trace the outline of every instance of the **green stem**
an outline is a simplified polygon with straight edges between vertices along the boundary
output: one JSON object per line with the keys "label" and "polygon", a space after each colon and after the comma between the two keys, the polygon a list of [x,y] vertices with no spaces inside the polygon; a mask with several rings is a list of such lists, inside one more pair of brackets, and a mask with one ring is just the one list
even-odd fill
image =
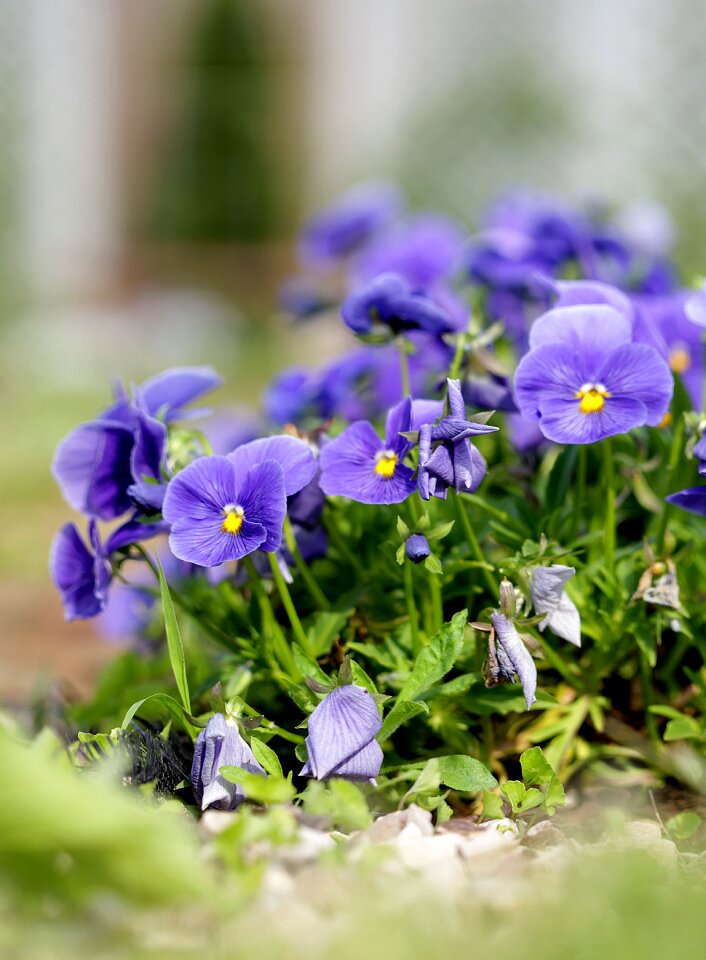
{"label": "green stem", "polygon": [[309,592],[312,599],[319,609],[328,610],[330,605],[305,561],[299,549],[291,522],[287,515],[284,522],[284,534],[287,547],[294,560],[296,566]]}
{"label": "green stem", "polygon": [[603,483],[603,492],[605,499],[604,526],[603,536],[605,569],[612,574],[615,564],[616,534],[616,497],[613,452],[610,438],[605,438],[602,443],[603,465],[602,477]]}
{"label": "green stem", "polygon": [[433,622],[433,628],[432,635],[438,632],[443,625],[443,604],[441,587],[439,581],[439,575],[427,570],[427,577],[429,586],[432,610]]}
{"label": "green stem", "polygon": [[[665,484],[665,492],[668,493],[683,452],[685,427],[684,416],[680,415],[674,429],[667,468]],[[664,502],[663,508],[659,523],[656,540],[658,556],[663,554],[668,521],[672,511],[672,504]]]}
{"label": "green stem", "polygon": [[653,700],[651,677],[651,669],[647,657],[641,649],[639,654],[640,662],[640,676],[643,699],[643,704],[645,719],[645,725],[648,735],[653,742],[659,742],[660,739],[655,716],[650,712],[649,708]]}
{"label": "green stem", "polygon": [[471,550],[471,553],[474,559],[484,566],[480,568],[483,577],[487,586],[494,598],[497,598],[499,594],[497,585],[494,578],[485,565],[486,562],[462,500],[461,495],[455,494],[456,512]]}
{"label": "green stem", "polygon": [[403,341],[399,346],[402,389],[402,399],[411,396],[411,392],[408,355],[406,351],[406,345]]}
{"label": "green stem", "polygon": [[290,594],[287,584],[282,574],[278,564],[277,558],[275,553],[268,553],[268,557],[273,575],[274,581],[287,614],[294,634],[297,640],[304,651],[308,651],[308,638],[303,628]]}
{"label": "green stem", "polygon": [[412,577],[411,563],[406,558],[403,565],[405,592],[407,607],[409,618],[413,652],[416,657],[421,648],[419,636],[419,624],[418,613],[415,602]]}
{"label": "green stem", "polygon": [[467,335],[465,331],[459,335],[457,339],[455,352],[449,372],[449,379],[458,379],[464,354]]}
{"label": "green stem", "polygon": [[256,598],[260,608],[263,630],[271,638],[274,652],[284,672],[294,679],[298,677],[298,673],[291,650],[277,621],[268,595],[250,556],[246,556],[241,560],[249,576],[249,584]]}
{"label": "green stem", "polygon": [[581,518],[585,508],[586,491],[587,469],[587,445],[583,444],[578,447],[577,462],[576,485],[575,489],[573,514],[571,522],[571,539],[573,540],[577,535]]}

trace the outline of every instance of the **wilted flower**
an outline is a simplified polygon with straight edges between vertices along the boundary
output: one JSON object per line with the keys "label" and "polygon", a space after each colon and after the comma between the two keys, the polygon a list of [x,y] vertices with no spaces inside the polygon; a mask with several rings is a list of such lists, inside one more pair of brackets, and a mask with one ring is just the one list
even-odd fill
{"label": "wilted flower", "polygon": [[238,448],[226,457],[219,456],[203,457],[193,462],[171,480],[164,501],[163,516],[171,524],[170,545],[175,557],[208,568],[230,560],[237,560],[258,549],[273,553],[280,547],[287,496],[296,493],[311,480],[316,471],[316,462],[307,444],[291,436],[279,436],[253,441]]}
{"label": "wilted flower", "polygon": [[566,582],[574,576],[575,568],[563,565],[555,564],[548,567],[535,567],[532,572],[531,593],[534,609],[537,614],[546,614],[545,619],[538,624],[541,631],[545,630],[548,625],[556,635],[577,646],[581,646],[581,621],[579,611],[564,589]]}
{"label": "wilted flower", "polygon": [[419,430],[419,458],[418,487],[420,495],[425,501],[433,496],[444,500],[451,485],[458,492],[475,492],[486,473],[486,465],[482,456],[470,441],[470,437],[498,431],[496,427],[467,420],[464,402],[459,381],[448,379],[449,414],[437,424],[423,424]]}
{"label": "wilted flower", "polygon": [[535,321],[530,332],[530,351],[521,361],[515,374],[515,391],[522,416],[538,418],[543,434],[558,443],[590,443],[646,423],[655,426],[660,423],[667,411],[673,390],[673,379],[667,364],[655,349],[643,343],[633,343],[633,328],[628,318],[610,306],[600,304],[592,306],[572,306],[552,309]]}
{"label": "wilted flower", "polygon": [[362,247],[378,231],[389,223],[402,209],[402,198],[396,187],[391,184],[382,182],[369,182],[353,188],[309,219],[302,229],[299,240],[299,248],[303,261],[314,264],[328,263],[349,255]]}
{"label": "wilted flower", "polygon": [[205,729],[200,732],[197,738],[190,778],[195,797],[202,810],[212,807],[222,810],[232,810],[247,797],[242,787],[223,778],[219,773],[222,766],[237,766],[249,773],[266,776],[265,771],[256,759],[250,747],[241,736],[237,721],[217,712],[210,719]]}
{"label": "wilted flower", "polygon": [[429,544],[426,538],[423,534],[416,533],[410,535],[405,542],[405,554],[409,560],[416,564],[420,563],[426,559],[430,554],[430,549]]}
{"label": "wilted flower", "polygon": [[346,428],[340,436],[323,446],[320,455],[321,474],[320,483],[322,490],[329,496],[341,495],[362,503],[377,504],[389,504],[403,502],[414,490],[413,471],[401,462],[413,444],[400,434],[412,429],[412,401],[408,397],[388,412],[384,443],[379,437],[372,424],[366,421],[359,421]]}
{"label": "wilted flower", "polygon": [[487,679],[492,684],[505,679],[515,683],[515,675],[519,678],[525,697],[528,710],[536,699],[537,672],[535,663],[512,622],[504,615],[495,611],[491,615],[494,631],[490,636],[487,670]]}
{"label": "wilted flower", "polygon": [[136,388],[132,401],[121,387],[116,401],[95,420],[78,426],[59,443],[52,465],[52,472],[66,501],[74,508],[90,516],[111,520],[121,516],[136,503],[149,512],[159,511],[164,493],[160,473],[167,433],[165,424],[184,416],[184,406],[220,384],[221,378],[209,368],[178,368],[166,371]]}
{"label": "wilted flower", "polygon": [[422,331],[433,334],[439,334],[456,329],[454,319],[441,307],[428,297],[415,291],[403,277],[392,272],[379,275],[349,295],[343,303],[341,311],[344,322],[357,334],[370,334],[383,330],[392,335],[413,331]]}
{"label": "wilted flower", "polygon": [[373,696],[364,688],[354,685],[346,685],[334,689],[321,701],[309,717],[306,743],[308,758],[300,774],[321,780],[336,777],[352,780],[364,780],[373,782],[379,772],[383,757],[382,749],[375,739],[383,724]]}

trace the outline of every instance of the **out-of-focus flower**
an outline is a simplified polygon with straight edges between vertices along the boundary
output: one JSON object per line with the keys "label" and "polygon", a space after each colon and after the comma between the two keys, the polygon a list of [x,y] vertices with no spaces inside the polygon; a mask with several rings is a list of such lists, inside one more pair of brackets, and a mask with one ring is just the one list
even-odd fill
{"label": "out-of-focus flower", "polygon": [[382,749],[375,739],[383,724],[373,696],[364,688],[354,685],[347,685],[333,689],[318,705],[309,717],[306,743],[308,759],[300,774],[322,780],[335,777],[374,782],[379,772],[383,757]]}
{"label": "out-of-focus flower", "polygon": [[346,324],[357,334],[365,335],[383,331],[393,335],[411,331],[422,331],[433,334],[440,334],[455,329],[455,322],[446,312],[427,296],[415,292],[404,278],[396,274],[388,273],[379,275],[348,296],[342,306],[342,316]]}
{"label": "out-of-focus flower", "polygon": [[471,442],[470,437],[498,431],[496,427],[467,420],[464,402],[459,381],[448,379],[449,415],[436,424],[423,424],[419,431],[419,455],[418,488],[421,497],[426,500],[434,497],[445,499],[451,485],[458,492],[475,492],[486,473],[486,465],[482,456]]}
{"label": "out-of-focus flower", "polygon": [[546,614],[545,619],[538,624],[541,631],[549,627],[557,635],[577,646],[581,646],[581,619],[578,609],[565,591],[565,583],[575,575],[575,568],[563,565],[554,564],[548,567],[535,567],[532,572],[531,593],[534,609],[537,614]]}
{"label": "out-of-focus flower", "polygon": [[701,516],[706,516],[706,485],[701,485],[683,490],[666,497],[667,502],[671,503],[690,513]]}
{"label": "out-of-focus flower", "polygon": [[359,502],[371,504],[389,504],[403,502],[414,490],[413,471],[402,462],[412,444],[400,434],[411,430],[411,401],[408,397],[388,412],[384,443],[379,437],[372,424],[367,421],[359,421],[346,428],[341,435],[323,446],[320,456],[321,473],[320,484],[324,494],[345,496]]}
{"label": "out-of-focus flower", "polygon": [[706,476],[706,433],[696,443],[693,449],[693,455],[699,462],[698,467],[698,471],[701,476]]}
{"label": "out-of-focus flower", "polygon": [[535,321],[530,332],[530,352],[521,360],[515,375],[515,388],[518,405],[523,416],[538,419],[542,432],[548,439],[561,443],[590,443],[644,424],[657,426],[666,414],[673,391],[673,379],[667,364],[655,349],[643,343],[634,343],[632,325],[626,316],[606,304],[554,308]]}
{"label": "out-of-focus flower", "polygon": [[514,624],[501,613],[495,611],[490,615],[494,632],[490,635],[489,652],[487,667],[487,679],[492,684],[505,679],[515,683],[515,675],[520,681],[528,709],[536,700],[537,672],[533,658],[525,646]]}
{"label": "out-of-focus flower", "polygon": [[458,260],[465,238],[465,231],[456,222],[447,217],[438,214],[422,213],[397,224],[374,239],[356,261],[354,272],[357,280],[364,283],[370,281],[380,274],[393,273],[402,277],[415,289],[426,289],[440,279],[448,277]]}
{"label": "out-of-focus flower", "polygon": [[405,554],[409,560],[416,564],[423,562],[430,554],[430,549],[429,544],[426,538],[423,534],[413,533],[407,539],[405,543]]}
{"label": "out-of-focus flower", "polygon": [[658,332],[666,346],[665,356],[673,372],[679,376],[695,410],[701,409],[703,399],[704,377],[704,356],[703,333],[688,317],[687,310],[689,295],[687,291],[678,290],[668,295],[634,298],[640,312]]}
{"label": "out-of-focus flower", "polygon": [[354,187],[309,219],[302,229],[299,239],[299,251],[303,261],[312,264],[328,264],[356,252],[380,230],[387,225],[399,214],[403,205],[400,193],[392,184],[381,182],[370,182]]}
{"label": "out-of-focus flower", "polygon": [[704,283],[701,289],[688,297],[685,306],[685,311],[686,315],[690,321],[700,327],[706,327],[706,283]]}
{"label": "out-of-focus flower", "polygon": [[211,807],[222,810],[232,810],[247,797],[242,787],[223,778],[218,771],[225,766],[236,766],[252,774],[266,776],[265,771],[256,759],[250,747],[241,736],[237,721],[217,712],[210,719],[205,729],[200,732],[197,738],[190,778],[195,797],[202,810]]}

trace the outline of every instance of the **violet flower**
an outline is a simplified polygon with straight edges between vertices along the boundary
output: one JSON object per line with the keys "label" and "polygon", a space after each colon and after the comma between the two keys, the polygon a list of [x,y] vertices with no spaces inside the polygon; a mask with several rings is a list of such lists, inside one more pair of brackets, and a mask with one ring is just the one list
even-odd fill
{"label": "violet flower", "polygon": [[447,217],[438,214],[422,213],[399,223],[375,238],[357,259],[354,272],[358,282],[368,282],[380,274],[393,273],[403,277],[414,289],[424,289],[449,275],[456,263],[461,251],[465,234],[459,224]]}
{"label": "violet flower", "polygon": [[210,719],[205,729],[199,733],[196,743],[190,778],[196,800],[203,811],[210,807],[222,810],[232,810],[247,797],[242,787],[223,778],[219,772],[222,766],[237,766],[249,773],[263,776],[267,775],[255,757],[250,747],[242,737],[236,719],[227,719],[222,713],[216,713]]}
{"label": "violet flower", "polygon": [[296,493],[311,480],[316,471],[316,462],[307,444],[291,436],[279,436],[253,441],[238,448],[226,457],[216,456],[200,458],[189,465],[170,481],[163,505],[163,516],[171,525],[170,548],[177,558],[202,566],[211,567],[227,561],[240,559],[257,549],[275,553],[280,546],[287,496]]}
{"label": "violet flower", "polygon": [[459,381],[448,379],[449,414],[437,424],[423,424],[419,430],[419,456],[418,487],[420,495],[425,501],[433,497],[446,499],[449,487],[453,486],[457,492],[475,492],[486,473],[485,460],[470,441],[470,437],[498,431],[496,427],[467,420],[464,402]]}
{"label": "violet flower", "polygon": [[402,276],[392,273],[383,273],[349,295],[343,303],[341,310],[344,322],[356,333],[362,335],[377,333],[382,329],[392,335],[413,331],[422,331],[436,335],[454,330],[456,326],[454,319],[441,307],[428,297],[415,291]]}
{"label": "violet flower", "polygon": [[423,562],[430,554],[430,548],[426,536],[416,533],[410,535],[405,542],[405,556],[412,562],[416,564]]}
{"label": "violet flower", "polygon": [[685,309],[686,315],[690,321],[697,326],[702,328],[706,328],[706,281],[700,290],[692,293],[686,302]]}
{"label": "violet flower", "polygon": [[683,490],[666,497],[666,501],[673,504],[690,513],[700,516],[706,517],[706,485],[702,485]]}
{"label": "violet flower", "polygon": [[546,614],[545,619],[538,624],[541,632],[548,627],[558,636],[579,647],[581,646],[581,619],[578,609],[565,591],[565,583],[575,575],[575,568],[567,566],[555,564],[548,567],[535,567],[532,572],[531,593],[534,609],[537,614]]}
{"label": "violet flower", "polygon": [[357,185],[309,219],[302,229],[299,239],[299,251],[304,262],[314,264],[329,264],[358,250],[399,213],[403,205],[401,195],[395,186],[384,182],[372,182]]}
{"label": "violet flower", "polygon": [[372,424],[367,421],[359,421],[346,428],[339,436],[322,447],[320,455],[321,476],[320,481],[321,489],[329,496],[344,496],[361,503],[374,504],[389,504],[403,502],[414,490],[413,471],[402,462],[413,444],[400,434],[410,431],[412,423],[412,402],[407,398],[388,412],[384,443],[379,437]]}
{"label": "violet flower", "polygon": [[375,700],[368,690],[355,685],[336,687],[321,701],[309,717],[306,743],[308,759],[299,775],[324,780],[334,777],[375,783],[383,758],[382,750],[375,738],[383,725]]}
{"label": "violet flower", "polygon": [[559,443],[590,443],[644,424],[657,426],[666,414],[673,392],[673,380],[668,365],[656,350],[646,344],[633,342],[633,329],[628,317],[609,306],[598,304],[591,306],[573,306],[552,309],[535,321],[530,332],[530,352],[521,360],[515,375],[515,388],[518,405],[523,416],[538,419],[544,437]]}
{"label": "violet flower", "polygon": [[533,658],[525,646],[517,630],[511,621],[501,613],[495,611],[490,615],[494,630],[489,647],[488,668],[490,679],[496,683],[504,679],[515,683],[515,674],[520,681],[528,709],[536,700],[537,672]]}

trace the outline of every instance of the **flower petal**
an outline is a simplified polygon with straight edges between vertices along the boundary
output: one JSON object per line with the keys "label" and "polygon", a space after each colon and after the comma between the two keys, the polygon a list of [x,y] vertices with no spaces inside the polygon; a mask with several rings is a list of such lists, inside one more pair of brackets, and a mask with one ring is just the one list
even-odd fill
{"label": "flower petal", "polygon": [[333,690],[318,705],[309,718],[306,742],[308,754],[308,765],[316,779],[323,779],[329,776],[373,740],[381,728],[382,721],[372,695],[361,686],[347,685]]}
{"label": "flower petal", "polygon": [[330,776],[343,778],[351,780],[369,781],[374,783],[376,778],[379,773],[383,758],[383,752],[378,742],[374,739],[332,770]]}
{"label": "flower petal", "polygon": [[235,535],[222,530],[223,514],[219,516],[198,519],[190,518],[177,521],[173,524],[169,540],[169,545],[172,552],[178,559],[200,566],[213,567],[225,562],[239,559],[251,553],[263,544],[268,536],[264,525],[244,519],[240,531]]}
{"label": "flower petal", "polygon": [[533,658],[525,646],[517,630],[508,618],[497,612],[492,612],[491,618],[499,647],[507,658],[520,681],[526,701],[528,710],[536,700],[537,671]]}
{"label": "flower petal", "polygon": [[[643,344],[633,343],[624,346],[607,356],[598,373],[598,380],[603,383],[614,397],[629,398],[642,401],[647,411],[646,423],[653,426],[659,424],[667,412],[674,391],[674,382],[672,374],[666,362],[653,348]],[[607,408],[610,401],[606,401]]]}
{"label": "flower petal", "polygon": [[[59,530],[51,546],[49,564],[51,577],[61,595],[66,620],[85,619],[96,616],[105,608],[107,587],[110,573],[102,558],[96,558],[83,542],[74,523],[68,523]],[[102,584],[97,582],[97,561],[103,568]]]}
{"label": "flower petal", "polygon": [[290,435],[280,435],[272,437],[257,439],[238,447],[227,455],[227,459],[233,464],[237,477],[243,477],[251,467],[266,460],[273,460],[279,463],[283,471],[286,495],[291,496],[297,493],[313,479],[317,470],[317,463],[311,448],[304,441]]}
{"label": "flower petal", "polygon": [[183,407],[199,397],[221,385],[222,379],[211,367],[186,367],[169,369],[145,381],[139,389],[147,410],[153,415],[160,413],[167,422],[182,418],[184,414]]}
{"label": "flower petal", "polygon": [[[260,549],[267,552],[274,552],[280,547],[286,508],[285,481],[284,472],[279,462],[269,459],[250,467],[237,494],[237,502],[242,506],[246,520],[255,525],[260,525],[266,532],[266,538],[260,543]],[[244,521],[241,533],[243,533],[246,525]]]}
{"label": "flower petal", "polygon": [[52,465],[52,472],[66,501],[76,510],[106,520],[114,519],[127,511],[132,504],[126,490],[133,480],[130,470],[130,457],[134,441],[133,430],[118,422],[106,420],[97,420],[79,425],[61,441],[57,448]]}
{"label": "flower petal", "polygon": [[530,329],[529,340],[531,350],[544,345],[559,343],[580,352],[588,351],[602,353],[615,350],[632,341],[633,325],[628,316],[611,306],[600,304],[578,305],[553,308],[537,318]]}
{"label": "flower petal", "polygon": [[560,398],[570,399],[591,376],[583,359],[579,355],[559,344],[550,344],[533,349],[523,357],[518,366],[514,382],[516,397],[520,412],[525,417],[530,419],[539,417],[539,403],[541,398],[549,395]]}
{"label": "flower petal", "polygon": [[172,524],[185,517],[193,519],[222,518],[224,507],[230,504],[237,503],[235,475],[232,464],[226,457],[217,456],[199,458],[179,472],[170,482],[164,499],[163,510],[163,517]]}
{"label": "flower petal", "polygon": [[566,400],[550,398],[540,400],[540,428],[547,439],[560,443],[585,444],[595,442],[609,436],[628,432],[632,428],[643,425],[646,421],[647,412],[645,405],[641,401],[621,396],[606,399],[604,407],[599,411],[586,414],[582,413],[577,399]]}
{"label": "flower petal", "polygon": [[412,471],[403,465],[397,463],[393,476],[386,478],[375,472],[376,455],[386,449],[369,421],[360,421],[351,425],[338,437],[322,448],[320,456],[321,471],[320,486],[328,496],[342,495],[362,503],[377,504],[387,504],[403,502],[414,490],[416,485],[412,482]]}
{"label": "flower petal", "polygon": [[535,567],[532,574],[531,591],[533,606],[537,614],[548,614],[538,627],[543,631],[548,626],[558,635],[577,646],[581,646],[581,623],[579,611],[566,593],[564,587],[566,582],[575,575],[575,568],[563,565],[555,564],[548,567]]}
{"label": "flower petal", "polygon": [[666,497],[667,502],[672,503],[686,511],[701,516],[706,516],[706,485],[689,488]]}

